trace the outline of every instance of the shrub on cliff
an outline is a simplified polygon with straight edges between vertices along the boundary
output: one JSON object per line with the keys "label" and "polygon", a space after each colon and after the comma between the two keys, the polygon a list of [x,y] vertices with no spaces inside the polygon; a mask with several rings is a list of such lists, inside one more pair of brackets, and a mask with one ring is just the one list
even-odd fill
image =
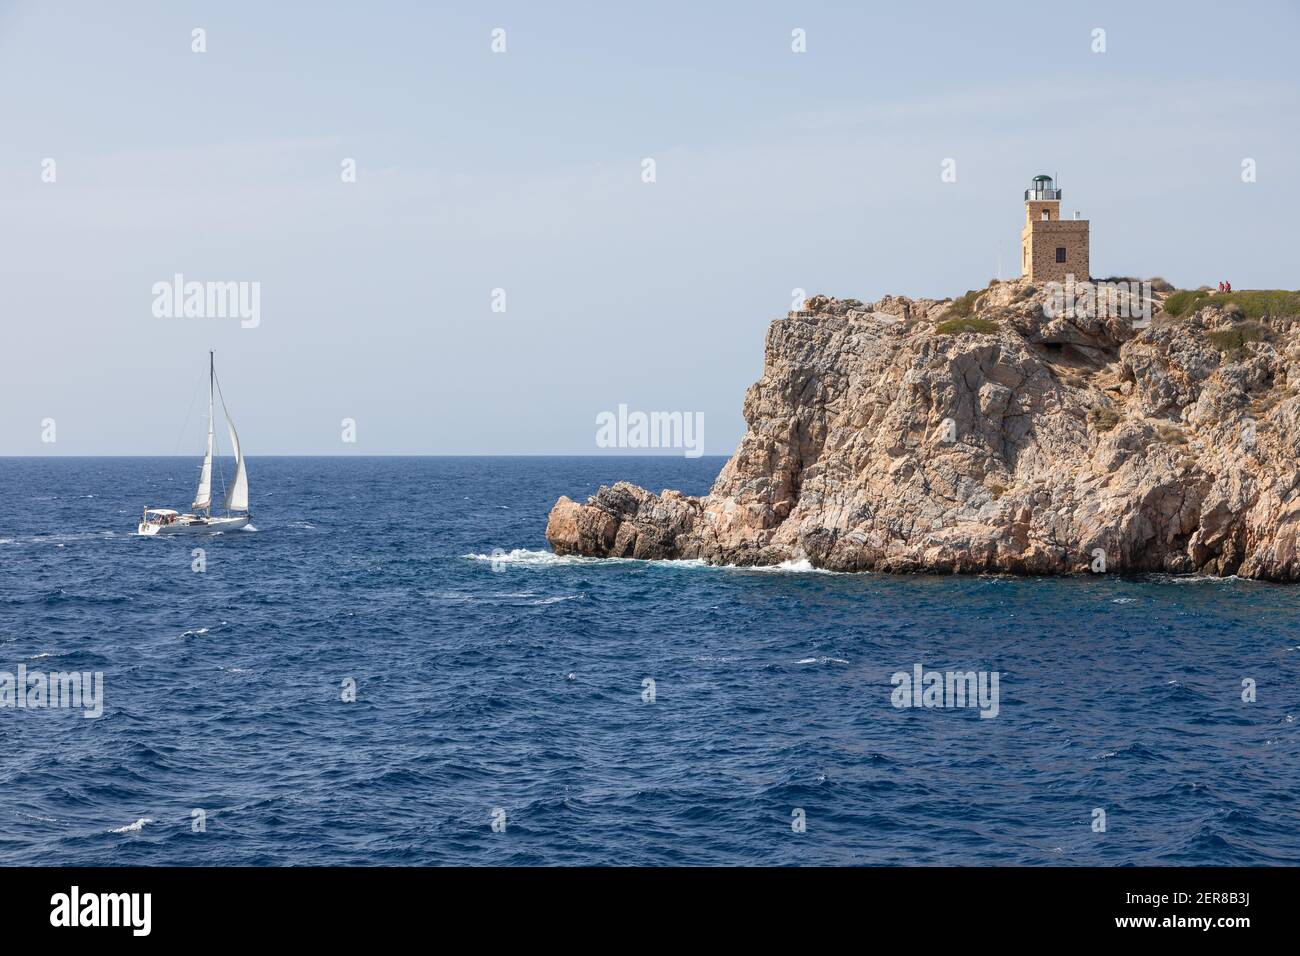
{"label": "shrub on cliff", "polygon": [[998,323],[987,320],[974,318],[953,318],[939,323],[936,327],[937,334],[960,334],[968,332],[980,334],[995,334],[999,328]]}
{"label": "shrub on cliff", "polygon": [[973,314],[978,299],[988,290],[983,288],[978,290],[970,290],[963,295],[953,300],[940,317],[941,321],[967,317]]}
{"label": "shrub on cliff", "polygon": [[1181,317],[1193,303],[1208,295],[1208,291],[1202,290],[1181,290],[1170,295],[1165,301],[1163,306],[1165,313],[1174,317]]}
{"label": "shrub on cliff", "polygon": [[1231,352],[1241,349],[1246,343],[1259,341],[1265,337],[1265,329],[1259,322],[1251,320],[1229,328],[1216,330],[1208,334],[1211,343],[1222,352]]}
{"label": "shrub on cliff", "polygon": [[1180,445],[1186,443],[1187,437],[1183,429],[1169,422],[1158,422],[1155,426],[1155,432],[1160,440],[1167,443]]}
{"label": "shrub on cliff", "polygon": [[1114,429],[1121,419],[1119,414],[1110,407],[1102,406],[1094,406],[1089,412],[1088,417],[1098,431],[1106,432]]}

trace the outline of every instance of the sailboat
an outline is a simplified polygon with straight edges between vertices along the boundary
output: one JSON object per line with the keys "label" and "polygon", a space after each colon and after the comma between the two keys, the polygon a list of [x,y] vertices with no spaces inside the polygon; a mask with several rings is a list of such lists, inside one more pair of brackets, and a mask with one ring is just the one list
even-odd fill
{"label": "sailboat", "polygon": [[[139,535],[207,534],[238,529],[248,525],[251,517],[248,510],[248,486],[246,465],[237,433],[215,378],[214,356],[210,351],[208,428],[206,451],[201,467],[196,494],[191,506],[192,512],[181,513],[173,509],[146,507],[138,527]],[[214,445],[214,393],[220,398],[235,456],[235,475],[220,506],[226,515],[213,516],[212,469]]]}

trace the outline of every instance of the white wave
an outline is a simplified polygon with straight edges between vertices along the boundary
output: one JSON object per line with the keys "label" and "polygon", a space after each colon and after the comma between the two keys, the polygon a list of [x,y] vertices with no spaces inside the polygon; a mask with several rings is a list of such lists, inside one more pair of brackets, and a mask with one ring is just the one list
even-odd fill
{"label": "white wave", "polygon": [[731,565],[722,566],[728,569],[772,573],[814,573],[829,574],[842,573],[814,567],[808,558],[792,559],[773,565],[742,567]]}
{"label": "white wave", "polygon": [[537,592],[484,593],[480,591],[455,590],[445,590],[441,591],[418,591],[417,594],[421,597],[439,601],[463,603],[499,603],[505,600],[516,601],[537,597]]}
{"label": "white wave", "polygon": [[15,815],[21,817],[45,823],[55,823],[59,822],[57,818],[43,816],[38,814],[27,813],[22,811],[15,811]]}
{"label": "white wave", "polygon": [[805,658],[794,662],[800,665],[833,663],[840,664],[848,664],[848,660],[828,657],[822,657],[820,658]]}
{"label": "white wave", "polygon": [[713,565],[701,558],[685,559],[658,559],[654,560],[623,558],[558,555],[550,551],[517,548],[507,552],[489,553],[473,553],[462,555],[463,559],[506,565],[545,566],[617,564],[635,564],[676,568],[704,568],[733,571],[775,573],[797,573],[842,574],[851,572],[839,572],[814,567],[809,559],[791,559],[775,565],[759,566]]}
{"label": "white wave", "polygon": [[599,562],[606,559],[586,558],[574,556],[560,556],[552,552],[517,548],[508,552],[502,551],[495,554],[483,554],[473,553],[462,555],[463,559],[504,564],[535,565],[555,565]]}
{"label": "white wave", "polygon": [[796,560],[792,559],[771,567],[773,570],[781,572],[803,573],[814,572],[821,570],[816,568],[812,565],[811,561],[805,558]]}
{"label": "white wave", "polygon": [[117,532],[110,530],[96,531],[70,533],[44,534],[32,536],[29,540],[33,543],[43,543],[72,542],[105,538],[115,537]]}
{"label": "white wave", "polygon": [[118,828],[111,829],[107,832],[114,833],[121,833],[139,831],[143,829],[145,825],[155,821],[151,818],[139,818],[134,823]]}
{"label": "white wave", "polygon": [[209,633],[209,628],[204,627],[202,628],[188,630],[182,633],[179,637],[183,638],[191,636],[201,636]]}
{"label": "white wave", "polygon": [[1189,574],[1171,574],[1160,572],[1148,574],[1148,579],[1154,583],[1169,584],[1195,584],[1199,585],[1208,584],[1229,584],[1252,583],[1249,579],[1245,579],[1236,575],[1226,576],[1197,575]]}
{"label": "white wave", "polygon": [[1137,603],[1137,598],[1124,597],[1112,599],[1112,603],[1121,604]]}
{"label": "white wave", "polygon": [[458,591],[420,591],[416,593],[421,597],[448,603],[471,604],[544,606],[574,600],[585,600],[586,594],[575,594],[547,596],[536,592],[508,592]]}
{"label": "white wave", "polygon": [[566,555],[558,555],[551,551],[518,548],[507,551],[502,551],[495,553],[473,553],[462,555],[463,559],[508,565],[537,566],[589,565],[612,564],[629,564],[660,565],[674,567],[706,567],[706,563],[701,559],[659,560],[650,561],[639,559]]}
{"label": "white wave", "polygon": [[53,656],[53,652],[43,652],[38,654],[30,656],[27,660],[37,660]]}

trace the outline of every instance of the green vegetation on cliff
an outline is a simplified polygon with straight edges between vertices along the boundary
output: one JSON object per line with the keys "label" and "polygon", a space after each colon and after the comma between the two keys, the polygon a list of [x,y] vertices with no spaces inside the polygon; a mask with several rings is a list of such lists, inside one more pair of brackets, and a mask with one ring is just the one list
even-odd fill
{"label": "green vegetation on cliff", "polygon": [[959,334],[967,332],[982,334],[995,334],[999,327],[997,323],[989,320],[973,318],[953,318],[939,323],[936,327],[937,334]]}
{"label": "green vegetation on cliff", "polygon": [[1245,319],[1258,320],[1266,317],[1273,318],[1300,316],[1300,292],[1283,290],[1244,290],[1227,293],[1218,293],[1211,290],[1181,290],[1169,296],[1164,303],[1164,313],[1174,317],[1179,317],[1211,304],[1227,309],[1230,305],[1236,305]]}

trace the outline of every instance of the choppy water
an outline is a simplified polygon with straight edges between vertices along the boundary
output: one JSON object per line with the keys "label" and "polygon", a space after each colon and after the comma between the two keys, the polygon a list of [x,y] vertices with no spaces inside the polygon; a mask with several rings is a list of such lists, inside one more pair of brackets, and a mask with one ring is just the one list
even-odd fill
{"label": "choppy water", "polygon": [[[0,709],[0,864],[474,864],[851,863],[1242,864],[1299,863],[1300,589],[1236,581],[891,577],[555,558],[544,549],[545,514],[559,493],[578,498],[615,479],[704,493],[721,459],[257,459],[250,462],[255,530],[202,539],[142,539],[132,534],[141,506],[188,502],[197,462],[187,459],[0,459],[0,670],[103,671],[105,716],[87,720],[76,711]],[[924,667],[1000,672],[1000,715],[987,720],[972,709],[894,709],[890,674]],[[1258,702],[1241,701],[1243,678],[1257,681]],[[1106,810],[1106,833],[1092,832],[1094,807]],[[206,548],[206,572],[191,570],[196,546]],[[206,810],[206,832],[191,832],[194,809]],[[340,700],[345,679],[356,680],[358,700]],[[791,830],[796,807],[806,813],[806,833]],[[490,828],[496,809],[505,810],[505,833]],[[655,701],[643,702],[644,679],[654,680]]]}

